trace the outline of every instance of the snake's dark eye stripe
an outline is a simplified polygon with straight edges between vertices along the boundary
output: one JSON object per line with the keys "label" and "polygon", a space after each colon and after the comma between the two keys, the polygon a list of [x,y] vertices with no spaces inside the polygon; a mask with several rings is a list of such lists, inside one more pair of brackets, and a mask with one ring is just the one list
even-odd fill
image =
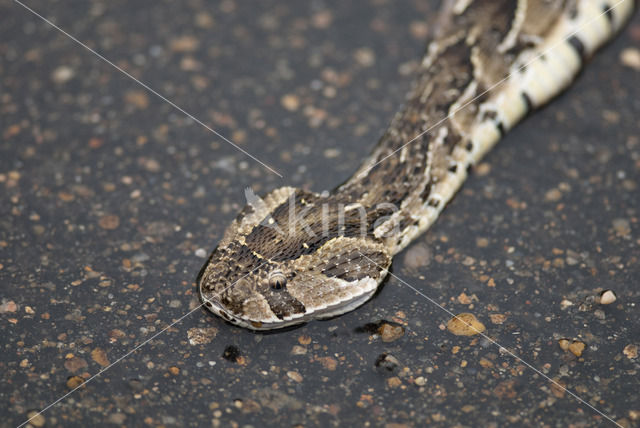
{"label": "snake's dark eye stripe", "polygon": [[285,288],[287,280],[286,276],[281,272],[274,272],[269,275],[269,284],[272,289],[277,290],[281,290]]}

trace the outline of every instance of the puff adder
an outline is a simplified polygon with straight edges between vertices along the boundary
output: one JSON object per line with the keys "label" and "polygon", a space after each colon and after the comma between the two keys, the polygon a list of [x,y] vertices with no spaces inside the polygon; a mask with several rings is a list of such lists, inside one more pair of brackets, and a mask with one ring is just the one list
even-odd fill
{"label": "puff adder", "polygon": [[232,223],[202,269],[198,279],[199,292],[205,307],[227,320],[244,327],[261,330],[280,328],[314,319],[334,316],[354,309],[368,300],[385,277],[393,257],[433,223],[467,177],[469,167],[478,161],[500,138],[529,112],[545,103],[568,86],[591,54],[617,32],[632,12],[634,0],[444,0],[433,38],[419,67],[412,90],[373,151],[351,178],[333,191],[320,194],[290,187],[278,188],[260,199],[247,191],[249,203]]}

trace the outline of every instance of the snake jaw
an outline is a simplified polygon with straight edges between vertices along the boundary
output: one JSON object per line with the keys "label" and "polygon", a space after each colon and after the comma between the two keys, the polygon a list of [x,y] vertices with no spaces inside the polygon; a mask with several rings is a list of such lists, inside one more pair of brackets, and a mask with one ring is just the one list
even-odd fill
{"label": "snake jaw", "polygon": [[[270,330],[288,327],[307,322],[314,319],[327,319],[350,311],[360,306],[370,299],[376,291],[379,285],[379,279],[368,276],[353,282],[348,282],[341,280],[334,280],[343,288],[348,288],[350,291],[345,299],[322,299],[325,303],[311,308],[307,311],[290,314],[281,318],[274,315],[268,316],[271,311],[268,306],[262,305],[263,301],[251,296],[242,303],[246,313],[234,313],[211,293],[201,292],[202,299],[205,307],[223,319],[235,325],[253,330]],[[383,276],[387,273],[385,269]]]}
{"label": "snake jaw", "polygon": [[[369,239],[341,237],[331,239],[313,253],[282,262],[269,261],[259,257],[238,241],[215,250],[207,262],[198,281],[200,294],[205,307],[222,318],[236,325],[255,330],[268,330],[286,327],[316,319],[329,318],[352,310],[366,302],[374,293],[386,275],[391,259],[383,244]],[[280,288],[272,286],[274,276],[279,278]]]}

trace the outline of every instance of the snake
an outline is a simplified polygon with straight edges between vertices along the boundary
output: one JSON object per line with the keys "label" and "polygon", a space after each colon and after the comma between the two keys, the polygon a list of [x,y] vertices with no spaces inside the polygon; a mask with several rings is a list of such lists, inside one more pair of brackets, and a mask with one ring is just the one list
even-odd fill
{"label": "snake", "polygon": [[248,202],[228,227],[198,275],[196,282],[203,306],[233,324],[255,330],[271,330],[336,316],[357,308],[372,297],[389,272],[393,257],[432,225],[480,159],[527,114],[541,106],[568,87],[593,53],[618,32],[634,9],[634,0],[443,0],[425,53],[416,68],[412,89],[373,150],[351,177],[332,191],[316,192],[284,185],[259,198],[249,189],[244,192]]}

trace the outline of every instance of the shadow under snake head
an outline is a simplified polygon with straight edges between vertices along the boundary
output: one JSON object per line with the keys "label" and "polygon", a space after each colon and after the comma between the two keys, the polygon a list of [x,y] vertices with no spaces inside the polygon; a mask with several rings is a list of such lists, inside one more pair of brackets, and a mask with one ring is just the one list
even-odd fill
{"label": "shadow under snake head", "polygon": [[230,322],[252,329],[265,330],[289,326],[317,318],[328,318],[351,310],[368,301],[386,275],[392,259],[385,246],[371,235],[366,211],[339,204],[334,196],[325,196],[289,187],[273,190],[261,200],[248,189],[246,195],[249,203],[228,228],[199,275],[198,284],[201,298],[208,309]]}

